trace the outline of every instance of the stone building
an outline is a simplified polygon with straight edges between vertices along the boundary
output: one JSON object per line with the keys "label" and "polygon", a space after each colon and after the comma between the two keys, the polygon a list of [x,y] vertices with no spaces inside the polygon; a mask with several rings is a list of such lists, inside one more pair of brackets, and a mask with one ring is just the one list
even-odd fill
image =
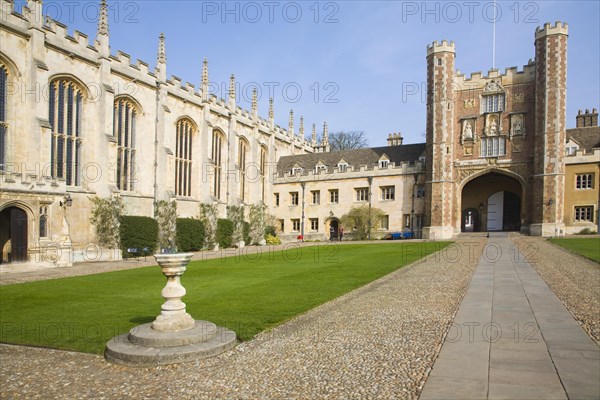
{"label": "stone building", "polygon": [[209,94],[208,63],[204,61],[199,89],[175,76],[167,77],[166,41],[163,35],[159,37],[155,71],[142,61],[132,62],[129,55],[120,51],[110,52],[106,1],[102,0],[95,42],[91,43],[86,35],[77,31],[70,35],[65,25],[43,17],[41,0],[29,0],[21,13],[15,10],[12,1],[0,0],[0,127],[0,263],[25,260],[66,266],[74,261],[119,258],[118,252],[100,251],[95,244],[95,227],[90,224],[91,196],[108,197],[117,195],[123,198],[128,215],[153,216],[155,201],[175,200],[180,217],[198,217],[200,203],[217,204],[222,218],[228,205],[245,205],[263,202],[272,192],[271,170],[281,156],[315,151],[311,144],[293,131],[293,116],[288,130],[275,125],[272,100],[267,119],[259,117],[255,92],[250,112],[236,105],[236,84],[232,74],[227,101]]}
{"label": "stone building", "polygon": [[594,108],[590,113],[588,109],[584,113],[580,110],[576,118],[576,128],[566,130],[567,140],[565,154],[565,203],[564,213],[567,234],[578,233],[585,229],[591,231],[598,232],[600,193],[598,182],[600,175],[600,128],[598,124],[598,111]]}
{"label": "stone building", "polygon": [[217,204],[221,218],[226,216],[226,207],[266,204],[279,221],[283,239],[294,240],[303,231],[306,239],[325,239],[332,227],[337,232],[340,217],[354,205],[369,204],[386,212],[383,224],[373,228],[373,238],[391,231],[422,229],[426,238],[448,238],[463,231],[518,230],[535,235],[554,235],[560,232],[575,232],[598,223],[598,165],[600,154],[596,111],[578,115],[576,129],[566,130],[566,52],[568,29],[566,24],[545,25],[535,31],[535,58],[520,71],[513,66],[502,74],[497,70],[467,76],[454,69],[455,43],[435,42],[427,48],[427,95],[426,144],[403,144],[401,135],[390,135],[388,146],[331,153],[325,123],[322,142],[318,143],[314,124],[310,140],[305,138],[303,117],[296,134],[294,115],[290,112],[287,130],[276,125],[272,100],[266,118],[259,117],[256,93],[249,111],[237,106],[235,77],[231,76],[227,100],[209,94],[208,62],[204,61],[199,88],[174,76],[167,77],[166,38],[159,36],[155,70],[141,60],[132,64],[129,54],[110,51],[106,2],[102,0],[95,42],[79,31],[70,35],[63,24],[43,17],[41,0],[29,0],[21,12],[15,11],[13,1],[0,0],[0,253],[0,263],[28,260],[47,265],[68,265],[75,261],[119,259],[119,251],[108,252],[97,246],[95,227],[90,224],[91,197],[121,196],[128,215],[153,216],[157,200],[176,201],[179,217],[198,217],[200,204]]}
{"label": "stone building", "polygon": [[[323,240],[329,238],[332,230],[334,237],[338,236],[341,216],[348,212],[353,206],[368,205],[382,210],[385,214],[381,223],[372,225],[371,238],[380,238],[391,231],[401,231],[405,229],[420,232],[424,210],[424,160],[425,144],[403,144],[399,133],[389,136],[388,146],[280,157],[277,167],[278,176],[273,180],[272,212],[278,219],[278,229],[283,240],[294,240],[302,233],[305,240]],[[352,238],[352,227],[344,227],[348,238]]]}
{"label": "stone building", "polygon": [[502,75],[497,69],[490,70],[486,76],[476,73],[466,76],[455,69],[456,48],[453,42],[435,42],[427,48],[427,56],[426,203],[424,236],[430,238],[449,238],[463,231],[519,230],[534,235],[549,236],[565,230],[564,202],[565,194],[566,88],[567,48],[568,25],[558,22],[554,25],[546,24],[535,31],[535,57],[519,72],[516,67],[507,68]]}

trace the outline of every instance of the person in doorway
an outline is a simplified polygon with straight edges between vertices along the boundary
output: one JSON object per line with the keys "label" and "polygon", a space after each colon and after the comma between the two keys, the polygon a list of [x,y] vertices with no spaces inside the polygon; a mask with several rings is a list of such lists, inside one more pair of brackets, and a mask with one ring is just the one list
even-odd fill
{"label": "person in doorway", "polygon": [[333,226],[330,226],[330,241],[333,241],[335,238],[335,230]]}
{"label": "person in doorway", "polygon": [[344,232],[343,227],[340,227],[339,232],[339,241],[342,241]]}

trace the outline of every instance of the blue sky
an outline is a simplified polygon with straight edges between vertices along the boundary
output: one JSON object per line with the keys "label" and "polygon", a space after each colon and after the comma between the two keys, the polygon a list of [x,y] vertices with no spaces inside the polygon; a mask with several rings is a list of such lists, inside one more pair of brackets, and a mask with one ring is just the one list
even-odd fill
{"label": "blue sky", "polygon": [[[109,1],[111,52],[121,50],[154,66],[158,37],[161,32],[165,33],[167,44],[167,73],[198,85],[201,77],[202,60],[207,57],[215,94],[225,98],[230,74],[234,73],[242,91],[238,96],[240,105],[248,109],[252,88],[257,83],[260,90],[259,113],[266,118],[269,93],[274,95],[276,123],[287,128],[289,110],[294,108],[297,130],[299,116],[304,115],[307,134],[313,121],[321,132],[323,121],[328,121],[329,131],[364,130],[371,146],[382,146],[389,132],[401,132],[408,143],[424,141],[425,121],[424,95],[426,72],[425,66],[426,46],[434,40],[455,40],[457,53],[456,68],[465,73],[490,70],[492,63],[492,25],[494,6],[491,1],[424,2],[420,1],[258,1],[254,2],[218,1]],[[569,22],[567,120],[569,128],[574,126],[577,109],[598,108],[600,98],[600,1],[497,1],[496,65],[502,73],[505,67],[518,66],[520,70],[534,55],[534,30],[545,22],[564,21]],[[55,2],[44,0],[47,13],[67,25],[71,33],[75,28],[95,38],[97,2]]]}

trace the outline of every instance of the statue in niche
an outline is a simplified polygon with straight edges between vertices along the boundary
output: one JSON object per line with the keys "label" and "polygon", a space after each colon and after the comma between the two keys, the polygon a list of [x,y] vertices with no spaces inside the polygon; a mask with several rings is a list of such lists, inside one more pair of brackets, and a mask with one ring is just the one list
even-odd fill
{"label": "statue in niche", "polygon": [[497,135],[498,129],[496,118],[491,118],[490,129],[490,135],[494,136]]}
{"label": "statue in niche", "polygon": [[470,121],[467,121],[464,128],[463,137],[466,140],[471,140],[473,139],[473,135],[472,126]]}
{"label": "statue in niche", "polygon": [[522,117],[521,115],[517,115],[513,117],[512,133],[518,135],[523,133],[523,126]]}

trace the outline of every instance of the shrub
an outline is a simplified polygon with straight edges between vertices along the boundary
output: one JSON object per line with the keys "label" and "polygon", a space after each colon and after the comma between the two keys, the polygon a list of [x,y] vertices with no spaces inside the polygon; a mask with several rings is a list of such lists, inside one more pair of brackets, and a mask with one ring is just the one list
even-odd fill
{"label": "shrub", "polygon": [[[360,240],[364,240],[369,237],[369,233],[380,221],[384,214],[383,210],[373,207],[371,209],[366,205],[363,206],[353,207],[347,213],[342,216],[341,221],[345,231],[349,231],[352,230],[353,238]],[[369,221],[371,226],[369,228]]]}
{"label": "shrub", "polygon": [[268,235],[275,237],[277,236],[276,229],[274,226],[270,225],[268,226],[266,226],[264,230],[264,238],[265,236],[265,240]]}
{"label": "shrub", "polygon": [[216,236],[216,240],[220,248],[228,248],[232,246],[233,240],[234,227],[233,222],[227,219],[218,219],[217,224]]}
{"label": "shrub", "polygon": [[250,245],[252,240],[250,236],[250,223],[245,221],[243,223],[243,239],[246,245]]}
{"label": "shrub", "polygon": [[[158,233],[158,224],[156,220],[150,217],[132,216],[122,216],[120,224],[121,250],[124,258],[133,257],[143,254],[151,254],[155,252],[157,247]],[[137,252],[129,253],[127,250],[133,248],[137,249]]]}
{"label": "shrub", "polygon": [[96,227],[96,235],[99,245],[113,249],[118,247],[120,243],[120,230],[119,225],[121,217],[125,209],[124,203],[120,197],[115,196],[104,199],[95,196],[90,198],[92,204],[92,208],[90,222]]}
{"label": "shrub", "polygon": [[267,244],[270,245],[277,245],[281,244],[281,242],[280,238],[269,234],[266,234],[265,239]]}
{"label": "shrub", "polygon": [[184,252],[193,251],[198,251],[202,249],[204,245],[205,235],[205,228],[202,222],[199,220],[188,218],[178,218],[176,221],[176,240],[178,251]]}
{"label": "shrub", "polygon": [[592,235],[597,233],[593,230],[589,228],[584,228],[577,234],[582,235]]}
{"label": "shrub", "polygon": [[205,232],[205,242],[207,247],[211,249],[213,248],[217,242],[216,238],[216,234],[218,215],[218,208],[216,204],[200,204],[199,218],[203,224]]}

